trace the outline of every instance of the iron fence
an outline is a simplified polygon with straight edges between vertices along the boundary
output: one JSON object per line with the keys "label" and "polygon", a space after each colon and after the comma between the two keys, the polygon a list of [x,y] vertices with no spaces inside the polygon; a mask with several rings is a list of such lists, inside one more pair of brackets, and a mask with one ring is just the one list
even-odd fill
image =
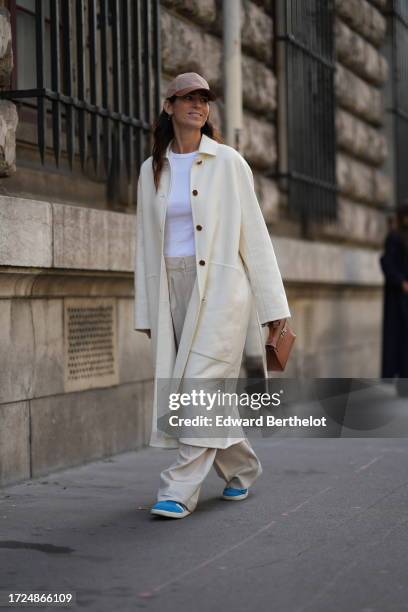
{"label": "iron fence", "polygon": [[275,56],[279,57],[277,48],[280,44],[282,63],[276,69],[283,77],[280,81],[284,88],[283,106],[284,128],[277,137],[285,140],[285,146],[279,145],[279,169],[271,174],[279,179],[287,192],[289,213],[302,221],[304,227],[309,220],[322,221],[336,218],[337,210],[335,111],[334,73],[335,69],[334,26],[334,0],[276,0],[278,13],[275,23]]}
{"label": "iron fence", "polygon": [[[35,44],[35,71],[32,86],[13,80],[17,87],[0,93],[1,97],[11,99],[17,103],[30,106],[36,110],[37,144],[42,164],[51,150],[56,165],[60,166],[63,154],[71,170],[77,160],[82,170],[90,159],[96,178],[106,181],[109,200],[114,200],[120,173],[132,181],[145,156],[147,136],[151,130],[152,116],[160,111],[160,90],[159,0],[32,0],[30,5],[26,0],[20,8],[31,15]],[[14,0],[10,6],[11,11],[20,9],[18,1]],[[14,27],[17,38],[20,33]]]}

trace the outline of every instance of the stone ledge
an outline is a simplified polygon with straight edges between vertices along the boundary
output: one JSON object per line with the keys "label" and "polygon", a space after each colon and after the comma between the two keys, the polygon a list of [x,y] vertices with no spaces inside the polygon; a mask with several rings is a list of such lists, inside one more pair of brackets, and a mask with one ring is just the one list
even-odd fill
{"label": "stone ledge", "polygon": [[[133,274],[134,248],[134,216],[116,212],[82,208],[73,206],[4,197],[0,200],[0,229],[4,230],[5,236],[0,233],[0,266],[9,266],[3,269],[3,273],[17,274],[13,266],[25,267],[52,268],[58,275],[58,282],[71,283],[82,283],[81,295],[85,289],[82,281],[75,277],[75,271],[86,270]],[[304,241],[291,238],[276,237],[272,236],[273,243],[279,249],[283,277],[289,281],[321,283],[349,283],[353,285],[380,285],[382,277],[377,263],[378,255],[377,251]],[[52,284],[48,278],[39,280],[33,286],[33,278],[26,281],[28,287],[35,287],[39,294]],[[31,234],[35,231],[22,263],[18,251]],[[20,297],[28,295],[15,278],[9,286],[18,287]],[[127,280],[118,281],[118,293],[124,293]],[[97,281],[94,276],[90,295],[97,290]],[[27,219],[27,209],[31,214],[33,229]],[[68,269],[63,275],[55,271],[59,268]],[[38,276],[42,271],[29,271]],[[52,235],[60,237],[52,242]],[[104,282],[104,276],[98,282]],[[10,250],[6,252],[7,243]]]}
{"label": "stone ledge", "polygon": [[380,252],[361,249],[321,243],[315,243],[307,241],[272,236],[272,240],[282,276],[285,282],[317,283],[326,284],[343,284],[355,286],[382,286],[383,280],[379,260]]}
{"label": "stone ledge", "polygon": [[133,270],[134,249],[134,215],[81,207],[13,197],[0,196],[0,266],[25,266],[43,268],[59,268],[112,271],[120,272]]}

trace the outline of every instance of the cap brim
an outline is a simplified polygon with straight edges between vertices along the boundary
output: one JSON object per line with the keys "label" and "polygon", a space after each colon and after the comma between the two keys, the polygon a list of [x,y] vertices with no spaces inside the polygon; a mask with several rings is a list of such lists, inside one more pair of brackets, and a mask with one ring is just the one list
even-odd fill
{"label": "cap brim", "polygon": [[174,94],[178,97],[185,95],[194,91],[201,91],[207,95],[209,99],[213,101],[214,100],[216,99],[216,96],[212,90],[208,90],[204,88],[190,87],[183,89]]}

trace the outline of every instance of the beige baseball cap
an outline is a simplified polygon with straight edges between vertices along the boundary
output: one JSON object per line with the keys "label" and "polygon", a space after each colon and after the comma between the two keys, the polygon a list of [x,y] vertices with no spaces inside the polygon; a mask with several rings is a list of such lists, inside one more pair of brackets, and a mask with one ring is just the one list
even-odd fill
{"label": "beige baseball cap", "polygon": [[169,84],[166,94],[166,98],[170,98],[174,95],[178,96],[182,96],[192,91],[199,90],[205,90],[210,100],[215,100],[216,96],[209,86],[208,82],[201,76],[197,73],[193,72],[178,74]]}

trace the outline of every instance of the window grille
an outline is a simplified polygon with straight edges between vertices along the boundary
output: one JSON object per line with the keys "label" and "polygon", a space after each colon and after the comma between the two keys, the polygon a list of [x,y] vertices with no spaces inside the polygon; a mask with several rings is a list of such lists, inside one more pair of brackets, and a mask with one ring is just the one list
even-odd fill
{"label": "window grille", "polygon": [[95,180],[106,182],[109,201],[115,200],[119,175],[126,178],[129,183],[134,179],[149,148],[152,119],[159,112],[160,95],[159,0],[11,0],[9,4],[14,34],[15,69],[10,90],[0,92],[0,97],[14,100],[20,107],[31,108],[36,124],[36,144],[42,164],[51,158],[58,168],[64,163],[71,171],[75,162],[84,170],[91,166]]}
{"label": "window grille", "polygon": [[393,0],[390,4],[387,13],[388,24],[391,37],[391,67],[392,71],[391,110],[393,117],[393,122],[395,189],[395,197],[397,209],[404,200],[408,200],[408,174],[406,168],[408,153],[408,3],[404,0]]}
{"label": "window grille", "polygon": [[335,61],[334,38],[334,0],[276,0],[275,29],[276,53],[275,67],[278,75],[279,100],[278,105],[278,165],[271,175],[279,179],[281,188],[287,191],[289,214],[306,224],[308,220],[323,221],[336,218],[337,208],[335,114],[335,96],[334,81]]}

